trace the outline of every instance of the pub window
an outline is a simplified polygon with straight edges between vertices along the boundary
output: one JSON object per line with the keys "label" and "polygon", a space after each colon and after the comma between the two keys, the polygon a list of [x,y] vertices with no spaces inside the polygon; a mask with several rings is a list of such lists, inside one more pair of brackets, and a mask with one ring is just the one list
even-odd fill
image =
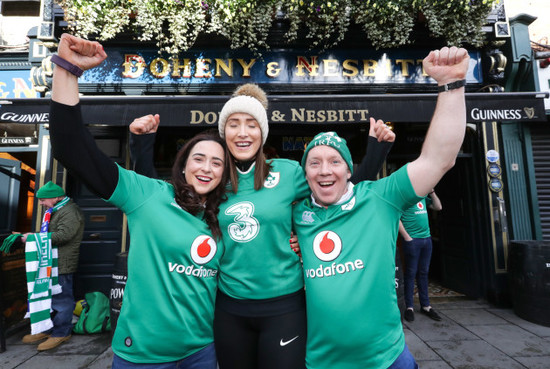
{"label": "pub window", "polygon": [[41,3],[39,0],[33,1],[9,1],[4,0],[0,1],[1,7],[1,14],[4,16],[24,16],[35,17],[40,15],[40,7]]}

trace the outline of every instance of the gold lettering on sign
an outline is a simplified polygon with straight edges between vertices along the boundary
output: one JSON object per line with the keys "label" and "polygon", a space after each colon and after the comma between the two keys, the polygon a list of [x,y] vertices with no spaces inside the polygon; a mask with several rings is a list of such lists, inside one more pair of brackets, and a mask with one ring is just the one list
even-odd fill
{"label": "gold lettering on sign", "polygon": [[392,77],[393,76],[393,72],[392,61],[391,59],[387,59],[386,61],[387,75],[388,77]]}
{"label": "gold lettering on sign", "polygon": [[247,63],[243,60],[245,59],[237,59],[237,61],[241,66],[243,69],[243,73],[242,77],[250,77],[250,70],[255,63],[256,61],[256,59],[251,59],[249,63]]}
{"label": "gold lettering on sign", "polygon": [[337,77],[339,74],[339,67],[340,65],[338,60],[332,59],[323,59],[323,76],[328,77]]}
{"label": "gold lettering on sign", "polygon": [[368,117],[368,109],[350,109],[328,110],[310,110],[303,108],[291,108],[291,122],[298,122],[321,123],[327,122],[332,123],[336,122],[343,123],[347,123],[367,121]]}
{"label": "gold lettering on sign", "polygon": [[199,78],[209,78],[211,77],[211,73],[210,68],[211,59],[206,58],[204,59],[197,59],[196,62],[196,69],[194,77]]}
{"label": "gold lettering on sign", "polygon": [[[180,63],[179,59],[175,58],[172,59],[173,67],[172,77],[177,78],[182,77],[186,78],[190,78],[191,76],[191,60],[187,58],[183,59],[183,64],[180,64]],[[184,71],[182,75],[180,71]]]}
{"label": "gold lettering on sign", "polygon": [[154,77],[159,78],[163,78],[169,73],[170,69],[169,63],[164,59],[162,58],[155,58],[151,63],[149,67],[151,73]]}
{"label": "gold lettering on sign", "polygon": [[190,113],[191,115],[190,124],[203,124],[201,123],[212,124],[217,123],[218,118],[218,114],[215,112],[205,112],[198,110],[191,110]]}
{"label": "gold lettering on sign", "polygon": [[123,64],[124,70],[121,75],[126,78],[136,78],[140,77],[143,73],[144,69],[147,65],[144,60],[140,55],[134,54],[125,54],[124,58],[125,62]]}
{"label": "gold lettering on sign", "polygon": [[343,75],[345,77],[353,77],[357,76],[359,72],[358,67],[358,61],[356,60],[348,60],[350,59],[343,61],[343,70],[344,68]]}
{"label": "gold lettering on sign", "polygon": [[306,74],[303,69],[307,70],[309,76],[318,76],[318,73],[319,65],[317,65],[317,56],[312,56],[310,62],[306,57],[300,56],[297,57],[297,62],[296,69],[298,70],[296,74],[298,76],[305,76]]}
{"label": "gold lettering on sign", "polygon": [[281,70],[279,67],[279,63],[275,62],[271,62],[267,64],[266,73],[268,77],[272,77],[273,78],[279,76]]}
{"label": "gold lettering on sign", "polygon": [[410,77],[408,65],[410,64],[414,66],[414,60],[410,59],[396,59],[395,63],[398,65],[401,65],[401,68],[402,76],[406,77]]}
{"label": "gold lettering on sign", "polygon": [[369,77],[374,77],[376,74],[376,70],[378,66],[378,62],[375,60],[370,60],[363,60],[363,67],[364,71],[363,72],[364,76]]}
{"label": "gold lettering on sign", "polygon": [[233,66],[233,61],[232,59],[228,59],[228,64],[226,64],[224,60],[216,58],[215,60],[216,66],[216,70],[215,77],[221,77],[221,69],[225,72],[227,76],[232,77],[233,77],[233,69],[232,64]]}

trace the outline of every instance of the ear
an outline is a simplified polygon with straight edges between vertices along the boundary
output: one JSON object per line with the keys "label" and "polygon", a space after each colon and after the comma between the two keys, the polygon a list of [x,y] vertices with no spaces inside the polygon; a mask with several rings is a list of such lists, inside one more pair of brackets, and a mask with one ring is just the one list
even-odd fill
{"label": "ear", "polygon": [[347,180],[349,181],[352,175],[350,170],[348,168],[347,173]]}

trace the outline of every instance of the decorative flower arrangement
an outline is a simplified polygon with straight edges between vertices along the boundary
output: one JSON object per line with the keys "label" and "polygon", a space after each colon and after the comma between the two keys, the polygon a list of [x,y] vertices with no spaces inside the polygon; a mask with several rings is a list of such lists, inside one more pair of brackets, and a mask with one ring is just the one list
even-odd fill
{"label": "decorative flower arrangement", "polygon": [[349,27],[352,9],[350,0],[291,0],[281,2],[281,9],[290,21],[290,30],[287,34],[288,41],[293,41],[298,37],[297,30],[302,26],[307,32],[305,38],[311,41],[311,48],[325,49],[334,46],[344,39],[345,34]]}
{"label": "decorative flower arrangement", "polygon": [[453,45],[458,46],[467,43],[478,47],[483,45],[484,41],[484,34],[482,31],[482,27],[494,5],[500,2],[500,0],[415,0],[416,6],[421,13],[425,16],[429,30],[436,37],[443,37],[446,41],[448,45]]}
{"label": "decorative flower arrangement", "polygon": [[277,8],[278,0],[211,0],[206,2],[211,17],[208,32],[215,32],[219,33],[231,41],[231,48],[238,48],[245,47],[253,52],[258,53],[260,48],[269,48],[266,42]]}
{"label": "decorative flower arrangement", "polygon": [[466,43],[480,47],[484,41],[482,27],[494,5],[501,0],[148,0],[57,0],[63,8],[71,31],[78,36],[107,40],[126,30],[132,30],[141,41],[156,41],[160,50],[175,54],[193,47],[199,34],[216,32],[229,39],[232,48],[246,48],[258,54],[264,49],[268,49],[267,38],[275,19],[285,17],[290,25],[285,38],[290,42],[298,38],[299,30],[303,30],[311,48],[323,50],[336,45],[343,40],[352,21],[361,26],[367,39],[377,48],[398,47],[411,42],[411,34],[419,13],[425,18],[427,27],[434,37],[441,37],[450,45],[458,46]]}
{"label": "decorative flower arrangement", "polygon": [[414,25],[417,12],[414,6],[414,0],[352,0],[355,16],[355,22],[361,26],[365,32],[366,36],[376,48],[389,48],[401,46],[411,42],[410,35]]}
{"label": "decorative flower arrangement", "polygon": [[131,14],[135,14],[135,23],[132,25],[137,28],[138,39],[142,41],[156,40],[158,48],[173,54],[186,50],[193,46],[199,34],[205,30],[207,25],[206,20],[206,15],[207,7],[205,3],[200,1],[178,0],[155,1],[141,0],[130,0],[130,6]]}
{"label": "decorative flower arrangement", "polygon": [[125,1],[101,0],[62,0],[58,2],[65,12],[65,18],[67,21],[70,29],[75,35],[85,37],[90,35],[94,35],[100,40],[105,40],[113,38],[119,33],[123,31],[130,23],[129,15],[131,11],[128,7],[129,2]]}

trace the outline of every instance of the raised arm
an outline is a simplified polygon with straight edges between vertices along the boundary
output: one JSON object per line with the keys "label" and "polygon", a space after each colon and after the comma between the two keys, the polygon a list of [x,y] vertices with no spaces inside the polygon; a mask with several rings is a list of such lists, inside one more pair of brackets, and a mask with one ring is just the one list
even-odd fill
{"label": "raised arm", "polygon": [[[464,87],[439,93],[434,114],[419,158],[409,164],[408,169],[409,177],[417,196],[426,196],[435,186],[446,172],[453,167],[465,135],[466,115]],[[445,47],[440,50],[430,52],[423,62],[424,69],[440,86],[457,81],[465,79],[469,63],[469,57],[466,49],[453,47],[449,48]]]}
{"label": "raised arm", "polygon": [[130,153],[133,164],[133,171],[151,178],[157,178],[158,175],[154,166],[154,145],[157,131],[160,121],[160,116],[157,114],[154,115],[150,114],[145,116],[137,118],[130,124],[129,129],[131,133],[130,136]]}
{"label": "raised arm", "polygon": [[[58,160],[69,170],[83,181],[91,191],[103,198],[109,198],[112,194],[118,181],[118,170],[114,162],[98,149],[92,136],[83,124],[79,103],[78,86],[77,77],[61,67],[55,66],[53,77],[52,100],[50,114],[50,133],[53,155]],[[58,55],[68,62],[84,70],[92,68],[98,65],[106,58],[106,54],[99,43],[81,39],[67,34],[62,34],[58,48]]]}
{"label": "raised arm", "polygon": [[358,168],[354,172],[350,180],[354,184],[364,180],[375,180],[377,175],[381,169],[383,164],[386,159],[387,155],[392,147],[395,140],[395,133],[381,120],[376,121],[371,116],[370,121],[369,135],[366,154]]}

